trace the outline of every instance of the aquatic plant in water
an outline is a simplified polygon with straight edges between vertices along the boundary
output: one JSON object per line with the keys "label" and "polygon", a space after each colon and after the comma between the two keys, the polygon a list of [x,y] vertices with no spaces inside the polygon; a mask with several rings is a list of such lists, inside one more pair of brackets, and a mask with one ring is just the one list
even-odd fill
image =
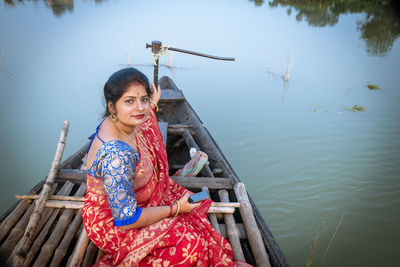
{"label": "aquatic plant in water", "polygon": [[359,111],[365,111],[366,110],[364,106],[354,105],[350,110],[354,112]]}
{"label": "aquatic plant in water", "polygon": [[381,90],[379,86],[375,84],[368,84],[366,87],[371,90]]}
{"label": "aquatic plant in water", "polygon": [[[330,209],[328,212],[323,218],[320,225],[319,225],[314,241],[313,245],[312,245],[310,254],[307,259],[306,263],[306,267],[311,267],[311,266],[316,255],[319,239],[321,232],[327,229],[329,227],[323,228],[331,211]],[[321,266],[323,262],[326,257],[328,251],[331,246],[336,235],[341,225],[344,215],[343,213],[338,223],[334,232],[330,238],[327,246],[319,262],[318,266]]]}

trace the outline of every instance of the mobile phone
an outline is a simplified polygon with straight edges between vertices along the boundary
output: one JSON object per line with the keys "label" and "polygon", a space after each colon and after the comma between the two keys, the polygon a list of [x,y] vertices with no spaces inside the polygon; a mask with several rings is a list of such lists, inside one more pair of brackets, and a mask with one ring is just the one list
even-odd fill
{"label": "mobile phone", "polygon": [[199,202],[205,199],[209,199],[210,197],[208,191],[201,191],[201,192],[193,194],[189,197],[188,202],[190,203],[194,203]]}

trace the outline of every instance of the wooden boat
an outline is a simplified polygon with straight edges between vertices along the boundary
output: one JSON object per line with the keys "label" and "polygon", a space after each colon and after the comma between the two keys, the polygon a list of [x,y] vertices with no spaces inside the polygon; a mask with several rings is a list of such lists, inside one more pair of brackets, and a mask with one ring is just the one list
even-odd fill
{"label": "wooden boat", "polygon": [[[288,266],[286,259],[253,201],[247,194],[245,188],[213,139],[185,98],[182,93],[169,77],[162,77],[159,82],[162,89],[162,96],[159,103],[160,110],[157,114],[167,147],[170,175],[190,160],[189,150],[192,146],[204,152],[208,155],[209,164],[205,166],[197,177],[171,177],[183,186],[195,192],[205,189],[209,191],[212,199],[216,201],[210,209],[209,219],[215,229],[228,239],[234,251],[235,258],[256,266]],[[30,233],[26,235],[29,219],[37,214],[32,214],[35,208],[33,198],[38,196],[46,184],[44,180],[37,185],[24,197],[0,217],[0,255],[4,264],[15,265],[16,256],[23,257],[23,266],[90,266],[104,253],[94,246],[83,229],[80,209],[83,204],[82,200],[86,190],[86,171],[80,169],[88,144],[64,161],[56,171],[56,178],[52,190],[52,195],[46,200],[45,207],[35,227]],[[32,242],[24,252],[17,250],[25,238],[32,238]]]}

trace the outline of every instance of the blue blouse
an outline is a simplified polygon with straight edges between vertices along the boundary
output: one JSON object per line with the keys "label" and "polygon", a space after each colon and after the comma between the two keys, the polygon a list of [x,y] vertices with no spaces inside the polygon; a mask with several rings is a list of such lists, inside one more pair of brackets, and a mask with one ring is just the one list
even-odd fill
{"label": "blue blouse", "polygon": [[137,221],[143,210],[137,205],[134,189],[135,166],[139,161],[139,153],[132,148],[127,143],[117,140],[113,140],[105,142],[99,138],[103,143],[96,155],[92,165],[88,172],[91,176],[102,179],[104,188],[107,195],[114,221],[114,226],[122,226],[131,224]]}

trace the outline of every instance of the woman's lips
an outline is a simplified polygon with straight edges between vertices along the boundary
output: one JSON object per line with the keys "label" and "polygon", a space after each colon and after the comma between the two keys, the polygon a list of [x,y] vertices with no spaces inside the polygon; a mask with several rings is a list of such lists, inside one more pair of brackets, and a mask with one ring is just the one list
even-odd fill
{"label": "woman's lips", "polygon": [[141,115],[134,115],[133,117],[137,119],[142,119],[144,116],[144,114],[139,114]]}

